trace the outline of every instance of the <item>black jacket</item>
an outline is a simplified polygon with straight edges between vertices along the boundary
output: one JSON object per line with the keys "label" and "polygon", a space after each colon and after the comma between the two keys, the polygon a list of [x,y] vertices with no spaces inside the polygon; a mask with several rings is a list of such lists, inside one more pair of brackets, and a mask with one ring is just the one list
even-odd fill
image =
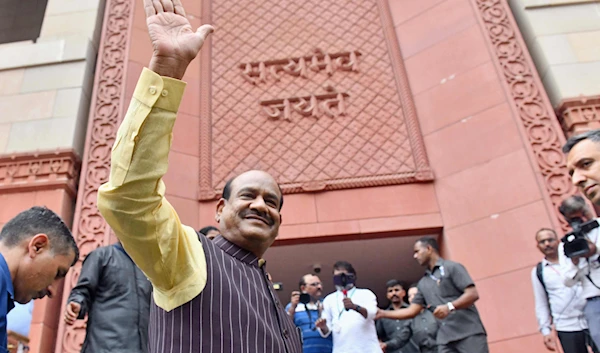
{"label": "black jacket", "polygon": [[68,302],[76,302],[82,305],[78,319],[83,319],[87,313],[88,317],[85,340],[82,347],[81,353],[148,353],[148,330],[151,284],[145,276],[135,265],[119,244],[101,247],[93,251],[85,258],[77,285],[72,289]]}
{"label": "black jacket", "polygon": [[[380,319],[376,321],[376,327],[378,338],[387,345],[386,353],[419,353],[419,350],[412,340],[408,340],[408,342],[403,342],[400,337],[400,335],[404,327],[410,324],[410,320]],[[402,308],[409,307],[404,302]],[[393,310],[393,307],[390,305],[387,310]]]}

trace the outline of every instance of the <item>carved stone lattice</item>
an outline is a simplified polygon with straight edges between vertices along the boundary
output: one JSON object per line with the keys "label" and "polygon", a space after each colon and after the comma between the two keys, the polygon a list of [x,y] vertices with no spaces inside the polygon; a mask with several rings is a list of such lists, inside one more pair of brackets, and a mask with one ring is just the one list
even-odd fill
{"label": "carved stone lattice", "polygon": [[513,108],[520,119],[520,126],[522,133],[529,142],[531,155],[536,167],[541,184],[545,187],[546,193],[545,197],[555,216],[554,223],[561,226],[563,230],[567,230],[568,226],[558,211],[558,206],[563,199],[575,193],[575,189],[572,185],[566,169],[566,159],[561,149],[565,141],[563,133],[539,78],[509,7],[505,0],[473,0],[480,16],[480,21],[485,30],[494,53],[497,65],[505,83],[505,87],[513,104]]}
{"label": "carved stone lattice", "polygon": [[[202,6],[205,22],[214,24],[220,34],[211,37],[208,47],[203,49],[201,132],[200,199],[210,199],[218,195],[227,179],[249,169],[263,169],[275,176],[285,192],[296,192],[393,184],[432,180],[433,176],[429,168],[405,71],[386,0],[354,0],[343,2],[332,0],[311,0],[283,3],[277,0],[205,0]],[[244,76],[242,68],[246,68],[248,74],[261,68],[259,63],[270,63],[282,58],[299,58],[316,50],[325,53],[361,53],[357,69],[332,73],[325,70],[311,71],[309,75],[280,75],[255,82]],[[287,97],[307,97],[318,94],[327,86],[334,87],[339,92],[346,92],[344,113],[333,116],[308,116],[285,119],[271,119],[263,112],[260,102],[282,100]],[[244,63],[257,63],[251,69]]]}
{"label": "carved stone lattice", "polygon": [[63,189],[74,197],[77,190],[77,186],[80,164],[78,157],[71,150],[63,151],[9,155],[0,157],[0,192],[4,193],[13,192],[26,192],[31,191]]}
{"label": "carved stone lattice", "polygon": [[600,96],[596,96],[592,97],[586,97],[570,99],[563,101],[557,110],[557,114],[559,118],[565,134],[569,137],[583,132],[600,128]]}
{"label": "carved stone lattice", "polygon": [[[130,27],[133,13],[131,0],[107,0],[106,7],[93,91],[80,184],[75,212],[73,232],[81,254],[80,259],[66,277],[64,292],[66,296],[76,283],[81,269],[82,260],[93,250],[105,244],[111,231],[97,209],[97,192],[100,185],[108,180],[110,172],[110,161],[111,149],[114,142],[120,119],[120,108],[124,94],[125,69]],[[75,353],[80,351],[85,335],[85,322],[79,320],[72,326],[66,326],[61,319],[58,334],[57,352]]]}

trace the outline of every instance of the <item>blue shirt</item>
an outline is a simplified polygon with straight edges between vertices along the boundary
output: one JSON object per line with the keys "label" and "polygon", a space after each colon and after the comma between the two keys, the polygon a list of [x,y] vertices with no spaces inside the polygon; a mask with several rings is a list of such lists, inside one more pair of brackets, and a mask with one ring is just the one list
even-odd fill
{"label": "blue shirt", "polygon": [[[294,324],[301,329],[303,342],[303,353],[332,353],[332,337],[331,335],[324,339],[320,334],[318,330],[316,330],[315,323],[320,316],[315,304],[307,304],[308,312],[303,304],[299,303],[296,308],[294,316]],[[291,303],[286,306],[286,312],[290,309]]]}
{"label": "blue shirt", "polygon": [[11,275],[7,264],[3,256],[0,253],[0,353],[7,353],[7,315],[14,307],[14,292]]}

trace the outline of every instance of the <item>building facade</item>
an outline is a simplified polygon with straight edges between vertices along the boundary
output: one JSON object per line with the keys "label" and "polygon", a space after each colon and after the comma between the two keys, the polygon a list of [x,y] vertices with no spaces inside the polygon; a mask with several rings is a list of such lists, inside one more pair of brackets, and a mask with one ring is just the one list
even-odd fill
{"label": "building facade", "polygon": [[[540,257],[532,237],[541,226],[565,230],[555,206],[574,191],[566,173],[561,148],[566,135],[597,126],[600,89],[594,74],[600,66],[600,51],[594,44],[600,30],[598,1],[516,0],[413,0],[283,1],[183,0],[192,26],[212,22],[217,30],[184,77],[188,84],[175,128],[169,170],[166,177],[167,195],[183,222],[197,228],[214,223],[215,202],[226,179],[251,167],[268,170],[279,180],[286,195],[279,240],[266,256],[274,278],[284,283],[283,301],[301,274],[320,268],[325,283],[333,261],[344,258],[359,264],[359,283],[372,288],[391,276],[417,280],[421,272],[412,259],[412,244],[418,235],[434,235],[441,240],[443,256],[465,264],[474,278],[481,298],[478,304],[493,352],[545,352],[541,336],[537,331],[529,273]],[[83,257],[90,251],[115,239],[96,209],[96,191],[109,175],[111,145],[138,77],[151,54],[141,0],[48,0],[37,39],[0,44],[0,144],[0,196],[4,201],[1,223],[24,208],[43,203],[70,221]],[[68,327],[60,320],[66,295],[36,301],[30,336],[31,352],[78,352],[85,333],[84,322]],[[81,260],[65,279],[63,295],[67,293],[77,280]]]}

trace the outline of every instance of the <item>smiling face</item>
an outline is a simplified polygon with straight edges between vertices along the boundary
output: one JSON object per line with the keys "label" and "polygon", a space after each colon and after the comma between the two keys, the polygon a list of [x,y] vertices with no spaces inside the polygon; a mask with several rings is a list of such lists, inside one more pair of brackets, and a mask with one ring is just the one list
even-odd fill
{"label": "smiling face", "polygon": [[282,196],[278,185],[274,178],[267,173],[260,171],[250,171],[240,175],[233,180],[228,201],[222,198],[217,205],[217,219],[223,236],[235,244],[253,253],[260,258],[276,238],[281,221],[280,206]]}
{"label": "smiling face", "polygon": [[55,293],[58,281],[66,276],[75,259],[75,253],[70,249],[66,250],[66,254],[57,254],[52,249],[48,237],[44,234],[37,234],[27,242],[27,253],[22,259],[17,272],[13,281],[15,301],[23,304],[28,302],[33,299],[40,299],[46,296],[52,297]]}
{"label": "smiling face", "polygon": [[567,155],[567,168],[572,180],[573,185],[577,187],[590,201],[596,205],[600,205],[600,144],[591,140],[587,139],[576,144]]}

